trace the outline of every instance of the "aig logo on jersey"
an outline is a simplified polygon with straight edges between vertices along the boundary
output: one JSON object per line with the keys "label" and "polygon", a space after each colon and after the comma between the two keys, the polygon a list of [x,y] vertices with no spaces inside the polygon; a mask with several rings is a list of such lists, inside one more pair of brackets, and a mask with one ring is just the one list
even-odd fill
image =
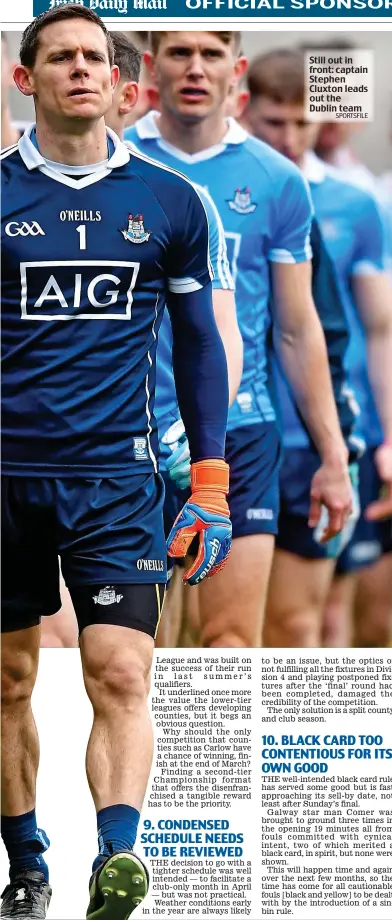
{"label": "aig logo on jersey", "polygon": [[27,320],[47,321],[52,320],[94,319],[115,319],[130,320],[134,288],[140,266],[138,262],[82,260],[77,261],[43,262],[21,262],[21,318]]}
{"label": "aig logo on jersey", "polygon": [[45,236],[45,233],[38,222],[34,221],[30,222],[23,222],[11,221],[5,226],[5,234],[11,237],[22,236],[36,236],[40,235]]}

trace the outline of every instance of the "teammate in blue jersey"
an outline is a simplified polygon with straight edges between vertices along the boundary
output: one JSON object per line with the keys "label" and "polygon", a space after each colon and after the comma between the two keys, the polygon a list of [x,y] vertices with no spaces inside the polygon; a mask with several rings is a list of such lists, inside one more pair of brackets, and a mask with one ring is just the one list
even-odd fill
{"label": "teammate in blue jersey", "polygon": [[311,214],[308,192],[298,170],[268,148],[252,138],[234,122],[225,123],[224,110],[227,97],[243,70],[244,60],[238,56],[240,33],[220,32],[151,32],[152,51],[145,57],[160,94],[160,114],[152,112],[125,134],[145,153],[185,172],[190,179],[208,188],[223,222],[236,289],[236,304],[244,345],[244,370],[240,390],[229,413],[226,456],[231,465],[230,502],[235,540],[227,570],[217,577],[212,593],[204,584],[200,590],[201,641],[204,646],[260,646],[263,611],[278,517],[278,470],[280,454],[279,436],[267,378],[266,340],[269,327],[270,273],[275,294],[275,322],[283,359],[299,401],[324,460],[313,481],[312,521],[317,522],[322,500],[332,512],[326,537],[340,531],[352,501],[346,467],[347,453],[340,434],[333,400],[322,333],[310,294],[309,241]]}
{"label": "teammate in blue jersey", "polygon": [[[160,467],[165,483],[164,520],[167,535],[184,502],[184,491],[190,487],[190,460],[189,447],[183,423],[180,416],[173,372],[172,352],[173,340],[169,312],[165,310],[159,332],[156,365],[156,384],[154,413],[157,421],[160,444]],[[214,275],[212,296],[215,319],[224,345],[227,360],[229,384],[229,400],[231,405],[241,380],[243,351],[242,340],[238,327],[232,281],[229,269],[223,228],[215,205],[205,189],[198,187],[198,191],[205,207],[209,225],[209,256]],[[113,97],[113,103],[105,118],[106,122],[122,139],[126,123],[133,114],[135,103],[135,81],[137,77],[135,70],[135,49],[125,33],[111,33],[114,49],[114,60],[119,68],[120,78]],[[165,599],[165,616],[161,620],[156,639],[157,646],[176,647],[181,626],[181,587],[182,571],[174,572],[169,584],[170,590]],[[187,592],[187,605],[195,606],[197,592]]]}
{"label": "teammate in blue jersey", "polygon": [[[3,331],[3,451],[2,835],[10,860],[10,883],[3,892],[2,917],[45,918],[51,895],[44,853],[50,841],[36,823],[35,801],[38,743],[30,702],[37,670],[40,618],[59,609],[59,555],[78,619],[85,686],[95,714],[87,755],[87,771],[97,813],[99,855],[94,863],[87,917],[127,920],[148,889],[147,871],[133,851],[152,755],[152,738],[147,698],[154,637],[162,605],[166,573],[162,512],[163,488],[157,469],[157,435],[154,410],[156,340],[165,302],[172,316],[174,369],[179,402],[190,445],[192,494],[176,523],[171,542],[179,555],[196,536],[200,547],[188,580],[193,584],[223,565],[230,548],[230,524],[227,504],[228,468],[223,458],[228,402],[227,368],[223,346],[213,316],[207,218],[200,197],[189,181],[129,150],[104,125],[118,76],[110,36],[100,18],[80,5],[68,5],[37,17],[24,33],[15,79],[23,95],[34,97],[37,125],[2,155]],[[74,841],[80,837],[76,816],[70,823]]]}
{"label": "teammate in blue jersey", "polygon": [[[257,135],[300,165],[309,181],[316,214],[336,271],[340,294],[350,329],[350,343],[345,358],[346,368],[361,409],[358,431],[374,449],[381,441],[381,433],[374,406],[373,392],[387,433],[391,430],[392,392],[384,369],[391,362],[391,297],[384,269],[382,225],[376,204],[369,194],[344,182],[308,152],[318,127],[306,122],[304,110],[304,71],[302,54],[292,51],[276,51],[263,56],[253,62],[249,75],[250,101],[245,112],[246,122]],[[315,561],[319,555],[318,546],[298,539],[307,509],[297,502],[303,488],[304,477],[314,457],[305,428],[293,414],[289,391],[280,386],[285,424],[286,459],[282,469],[282,499],[285,512],[271,579],[269,609],[267,618],[269,637],[272,645],[287,644],[287,639],[297,632],[299,644],[307,645],[313,633],[312,624],[320,620],[320,611],[330,580],[330,564]],[[391,475],[388,447],[381,447],[377,453],[380,474],[391,491]],[[364,508],[374,498],[366,486],[361,498]],[[371,387],[366,368],[366,338],[369,351]],[[372,509],[375,515],[384,514],[388,507],[379,505]],[[361,551],[356,562],[362,564],[367,561]],[[368,462],[368,454],[361,462],[361,474]],[[353,540],[357,540],[363,522],[357,526]],[[350,644],[347,631],[341,645]],[[352,542],[341,558],[352,551]],[[335,644],[329,635],[327,644]],[[339,625],[348,624],[344,618]]]}

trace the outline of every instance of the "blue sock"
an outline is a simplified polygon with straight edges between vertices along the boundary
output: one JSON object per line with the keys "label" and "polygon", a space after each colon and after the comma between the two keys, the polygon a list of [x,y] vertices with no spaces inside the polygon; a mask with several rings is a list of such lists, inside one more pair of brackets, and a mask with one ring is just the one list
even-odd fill
{"label": "blue sock", "polygon": [[101,865],[104,859],[116,852],[131,850],[136,840],[138,825],[140,818],[140,813],[134,808],[130,806],[121,804],[107,807],[98,812],[97,819],[99,850],[99,855],[94,862],[93,867],[93,872]]}
{"label": "blue sock", "polygon": [[35,809],[21,816],[1,816],[1,835],[9,856],[11,881],[18,872],[26,869],[38,871],[43,873],[48,882],[48,867],[42,855],[48,849],[50,842],[43,830],[37,828]]}

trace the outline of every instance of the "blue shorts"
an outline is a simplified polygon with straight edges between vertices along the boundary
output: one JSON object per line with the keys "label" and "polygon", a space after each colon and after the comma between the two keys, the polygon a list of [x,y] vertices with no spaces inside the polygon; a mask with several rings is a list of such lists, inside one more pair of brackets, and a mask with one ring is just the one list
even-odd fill
{"label": "blue shorts", "polygon": [[[343,541],[349,537],[345,530],[333,539],[324,544],[319,542],[316,538],[317,528],[309,528],[308,519],[310,504],[310,490],[313,477],[321,463],[320,457],[313,449],[305,448],[289,448],[285,450],[280,472],[280,497],[281,507],[278,532],[276,543],[277,548],[306,559],[336,559],[341,551]],[[351,476],[354,488],[358,472],[357,463],[353,463],[350,468]],[[347,522],[346,528],[352,527],[351,522]]]}
{"label": "blue shorts", "polygon": [[84,479],[27,478],[7,475],[2,477],[2,556],[3,570],[2,589],[3,629],[7,631],[25,628],[39,623],[41,616],[54,614],[61,606],[59,591],[59,556],[65,582],[70,590],[80,630],[89,625],[100,623],[128,626],[155,635],[166,577],[166,551],[163,526],[163,507],[164,489],[161,477],[153,473],[109,479]]}
{"label": "blue shorts", "polygon": [[[261,533],[276,534],[279,511],[279,468],[281,448],[279,435],[274,422],[241,427],[227,433],[226,440],[226,460],[230,467],[230,484],[228,498],[233,530],[233,538]],[[190,495],[190,491],[181,491],[176,488],[168,476],[164,475],[166,491],[164,512],[166,536],[167,536],[177,515]]]}
{"label": "blue shorts", "polygon": [[[362,512],[352,537],[347,546],[339,558],[336,569],[336,575],[348,574],[369,566],[379,560],[383,555],[392,551],[392,518],[379,522],[367,521]],[[378,499],[382,485],[374,461],[375,448],[369,448],[359,460],[359,485],[361,508],[363,513],[369,504]]]}

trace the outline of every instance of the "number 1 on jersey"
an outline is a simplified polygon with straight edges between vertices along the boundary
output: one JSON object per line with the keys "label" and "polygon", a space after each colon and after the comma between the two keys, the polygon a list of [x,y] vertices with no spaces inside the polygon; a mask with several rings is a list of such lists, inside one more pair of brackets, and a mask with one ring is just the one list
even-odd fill
{"label": "number 1 on jersey", "polygon": [[80,238],[80,250],[86,250],[87,248],[86,233],[86,225],[81,225],[76,228]]}

